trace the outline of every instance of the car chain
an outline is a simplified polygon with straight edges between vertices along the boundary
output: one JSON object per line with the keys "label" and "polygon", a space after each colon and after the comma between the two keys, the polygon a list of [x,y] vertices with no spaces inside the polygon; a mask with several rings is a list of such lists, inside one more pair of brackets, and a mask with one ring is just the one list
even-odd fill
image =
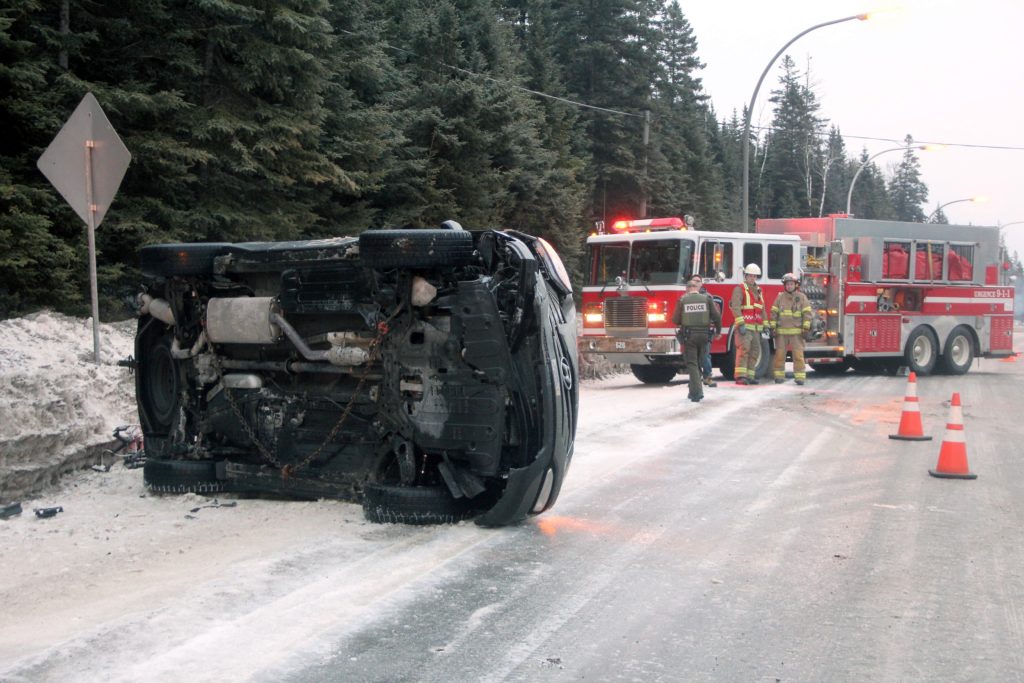
{"label": "car chain", "polygon": [[[265,460],[280,469],[282,478],[287,479],[310,464],[334,438],[348,417],[371,369],[371,364],[375,359],[380,346],[389,331],[389,324],[404,306],[400,305],[387,319],[377,325],[378,334],[370,343],[365,368],[349,401],[338,420],[319,447],[298,464],[284,464],[264,445],[243,415],[230,390],[224,385],[223,390],[228,403],[244,430]],[[215,352],[211,362],[218,375],[218,379],[223,384],[223,369]]]}

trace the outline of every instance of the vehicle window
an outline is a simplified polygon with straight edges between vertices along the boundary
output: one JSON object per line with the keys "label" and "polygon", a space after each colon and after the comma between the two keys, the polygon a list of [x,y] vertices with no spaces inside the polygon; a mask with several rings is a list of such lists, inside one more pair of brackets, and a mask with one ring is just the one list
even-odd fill
{"label": "vehicle window", "polygon": [[768,258],[767,279],[780,279],[785,274],[794,271],[793,256],[793,246],[790,244],[768,244]]}
{"label": "vehicle window", "polygon": [[943,269],[944,243],[938,242],[928,242],[922,241],[916,243],[914,271],[914,280],[943,280]]}
{"label": "vehicle window", "polygon": [[629,278],[630,283],[649,285],[670,284],[678,284],[690,276],[690,267],[693,244],[690,240],[647,240],[634,242],[630,261]]}
{"label": "vehicle window", "polygon": [[743,246],[743,256],[740,265],[743,267],[752,263],[757,265],[764,270],[763,253],[763,244],[759,242],[753,243],[745,243]]}
{"label": "vehicle window", "polygon": [[700,257],[698,265],[698,274],[705,278],[715,278],[718,272],[722,272],[727,278],[735,275],[733,268],[733,244],[729,242],[709,241],[702,242],[700,250]]}
{"label": "vehicle window", "polygon": [[629,242],[621,243],[609,243],[595,244],[591,246],[591,271],[590,284],[599,286],[613,284],[617,276],[626,277],[629,261]]}
{"label": "vehicle window", "polygon": [[911,248],[910,242],[894,241],[885,241],[883,249],[882,274],[882,279],[909,279],[909,267]]}
{"label": "vehicle window", "polygon": [[950,245],[948,257],[948,279],[952,281],[969,281],[973,280],[973,257],[974,249],[973,245]]}

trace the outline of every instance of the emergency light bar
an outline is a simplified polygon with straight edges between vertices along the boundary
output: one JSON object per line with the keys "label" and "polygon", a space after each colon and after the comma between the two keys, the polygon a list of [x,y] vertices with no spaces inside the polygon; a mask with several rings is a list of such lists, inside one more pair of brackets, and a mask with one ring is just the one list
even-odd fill
{"label": "emergency light bar", "polygon": [[682,218],[671,217],[669,218],[658,218],[634,220],[621,220],[613,222],[612,231],[618,233],[678,229],[688,229]]}

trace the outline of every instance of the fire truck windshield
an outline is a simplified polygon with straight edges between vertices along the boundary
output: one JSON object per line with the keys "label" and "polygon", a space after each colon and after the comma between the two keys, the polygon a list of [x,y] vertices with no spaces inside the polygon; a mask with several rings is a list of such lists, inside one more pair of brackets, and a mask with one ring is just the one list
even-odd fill
{"label": "fire truck windshield", "polygon": [[590,285],[597,286],[614,285],[620,276],[630,284],[647,285],[672,285],[684,283],[692,274],[692,259],[695,242],[691,239],[648,240],[626,240],[619,242],[607,242],[591,244],[591,262]]}

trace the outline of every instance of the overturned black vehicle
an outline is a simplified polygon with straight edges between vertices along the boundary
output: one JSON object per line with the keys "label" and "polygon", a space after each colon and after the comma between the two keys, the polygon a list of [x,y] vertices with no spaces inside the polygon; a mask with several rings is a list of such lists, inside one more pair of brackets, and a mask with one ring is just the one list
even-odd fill
{"label": "overturned black vehicle", "polygon": [[147,451],[144,480],[150,490],[164,493],[229,491],[360,501],[369,520],[381,522],[439,523],[471,518],[487,526],[511,524],[552,507],[572,456],[578,406],[576,323],[571,287],[560,259],[544,240],[512,231],[466,231],[449,221],[447,229],[367,231],[356,237],[297,242],[160,244],[140,250],[144,285],[135,347],[137,400]]}

